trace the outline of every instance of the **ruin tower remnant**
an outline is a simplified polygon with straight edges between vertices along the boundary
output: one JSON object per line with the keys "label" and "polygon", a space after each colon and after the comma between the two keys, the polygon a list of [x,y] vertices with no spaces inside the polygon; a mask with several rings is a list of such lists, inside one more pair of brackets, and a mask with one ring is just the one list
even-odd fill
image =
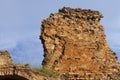
{"label": "ruin tower remnant", "polygon": [[[104,32],[104,28],[103,27],[100,23],[101,18],[103,18],[102,14],[98,11],[89,10],[77,8],[76,9],[72,9],[68,7],[63,7],[65,8],[60,9],[58,13],[51,14],[49,18],[46,19],[42,21],[41,35],[40,37],[42,41],[44,49],[44,57],[43,64],[44,66],[48,66],[53,68],[59,72],[64,74],[66,73],[73,74],[77,74],[81,76],[88,76],[95,77],[95,75],[99,75],[99,78],[105,76],[103,77],[110,75],[110,74],[115,72],[115,73],[119,72],[119,66],[117,57],[115,52],[112,51],[108,46]],[[107,80],[107,76],[105,79]]]}
{"label": "ruin tower remnant", "polygon": [[13,64],[12,63],[12,60],[10,54],[9,56],[8,51],[0,51],[0,66],[9,65]]}

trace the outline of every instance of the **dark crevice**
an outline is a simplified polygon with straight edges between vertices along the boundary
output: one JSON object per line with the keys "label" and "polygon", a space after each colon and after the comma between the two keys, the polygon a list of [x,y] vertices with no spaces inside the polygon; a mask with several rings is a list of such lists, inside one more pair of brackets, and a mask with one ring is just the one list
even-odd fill
{"label": "dark crevice", "polygon": [[65,51],[66,43],[67,43],[65,39],[64,42],[64,43],[62,47],[62,53],[60,57],[59,58],[59,59],[63,59],[61,58],[63,57],[65,52],[63,51]]}
{"label": "dark crevice", "polygon": [[0,80],[30,80],[26,78],[21,76],[15,75],[7,75],[3,76],[0,76]]}

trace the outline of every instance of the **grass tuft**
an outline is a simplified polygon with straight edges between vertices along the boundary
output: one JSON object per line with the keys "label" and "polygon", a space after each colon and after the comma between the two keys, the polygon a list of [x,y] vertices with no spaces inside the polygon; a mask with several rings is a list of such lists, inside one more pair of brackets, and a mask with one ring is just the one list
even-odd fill
{"label": "grass tuft", "polygon": [[57,78],[59,75],[59,73],[53,69],[49,67],[45,66],[42,67],[38,68],[40,67],[34,68],[34,69],[41,72],[46,74],[50,77],[52,77]]}

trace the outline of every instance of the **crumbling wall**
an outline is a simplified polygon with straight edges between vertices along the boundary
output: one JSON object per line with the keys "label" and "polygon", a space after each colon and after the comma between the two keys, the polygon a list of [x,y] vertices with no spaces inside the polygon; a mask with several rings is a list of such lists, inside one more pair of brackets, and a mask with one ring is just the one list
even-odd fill
{"label": "crumbling wall", "polygon": [[12,59],[8,52],[9,51],[0,51],[0,80],[45,80],[49,78],[47,76],[46,78],[47,74],[46,76],[44,75],[38,71],[33,70],[28,66],[20,64],[12,64]]}
{"label": "crumbling wall", "polygon": [[7,65],[11,65],[12,64],[12,60],[10,56],[10,54],[9,56],[7,51],[0,51],[0,66]]}
{"label": "crumbling wall", "polygon": [[48,66],[53,68],[59,72],[65,74],[67,73],[72,74],[77,74],[82,77],[87,76],[95,77],[95,75],[98,75],[99,78],[104,77],[107,79],[108,73],[110,74],[114,72],[119,72],[119,69],[118,60],[115,52],[114,52],[108,47],[105,34],[104,33],[104,29],[102,25],[100,23],[100,19],[104,17],[102,15],[100,12],[91,10],[79,9],[81,8],[72,9],[68,7],[63,7],[65,8],[60,9],[58,13],[51,14],[50,17],[44,20],[43,20],[42,24],[41,35],[40,37],[42,41],[44,49],[44,57],[43,64],[44,66]]}

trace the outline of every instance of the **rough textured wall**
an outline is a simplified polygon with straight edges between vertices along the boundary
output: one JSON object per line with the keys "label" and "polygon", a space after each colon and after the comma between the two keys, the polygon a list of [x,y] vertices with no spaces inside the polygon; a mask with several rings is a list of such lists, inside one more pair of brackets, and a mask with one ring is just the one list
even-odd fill
{"label": "rough textured wall", "polygon": [[114,52],[108,47],[105,34],[104,33],[104,29],[102,25],[100,23],[100,19],[104,17],[102,15],[100,12],[96,11],[88,10],[78,8],[76,9],[72,9],[67,7],[63,7],[65,8],[60,9],[58,13],[51,14],[50,17],[44,20],[43,20],[42,24],[41,35],[40,37],[42,41],[44,49],[44,56],[43,65],[51,67],[53,67],[53,68],[61,73],[68,73],[73,74],[75,73],[80,75],[83,76],[88,73],[92,74],[92,76],[95,76],[98,72],[98,74],[103,75],[103,73],[107,73],[118,72],[119,70],[118,60],[115,52]]}
{"label": "rough textured wall", "polygon": [[11,65],[12,64],[12,60],[10,56],[10,54],[9,56],[7,51],[0,51],[0,66],[7,65]]}

